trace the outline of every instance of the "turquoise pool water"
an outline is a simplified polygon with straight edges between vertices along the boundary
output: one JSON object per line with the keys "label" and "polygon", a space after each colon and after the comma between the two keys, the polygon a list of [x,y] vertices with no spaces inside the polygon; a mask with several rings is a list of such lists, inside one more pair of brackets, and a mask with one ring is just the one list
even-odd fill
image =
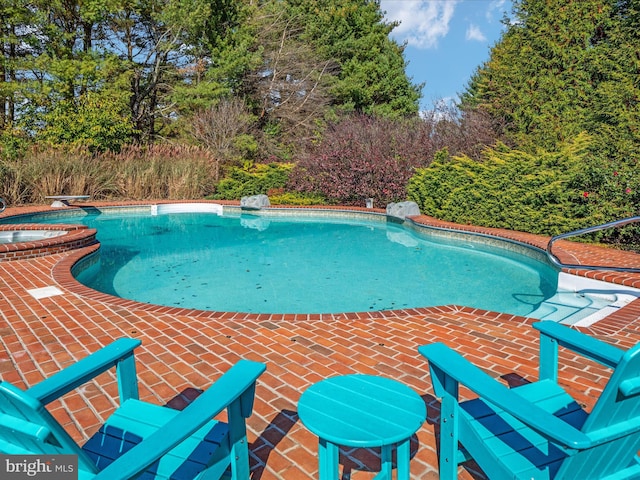
{"label": "turquoise pool water", "polygon": [[148,303],[206,310],[263,313],[329,313],[399,309],[455,304],[526,316],[557,292],[558,272],[546,263],[510,250],[487,245],[480,240],[454,240],[419,232],[385,221],[306,216],[266,217],[243,214],[221,216],[209,213],[149,214],[98,214],[81,216],[31,217],[20,221],[55,223],[81,223],[97,229],[101,245],[99,260],[76,272],[78,281],[94,289],[117,296]]}

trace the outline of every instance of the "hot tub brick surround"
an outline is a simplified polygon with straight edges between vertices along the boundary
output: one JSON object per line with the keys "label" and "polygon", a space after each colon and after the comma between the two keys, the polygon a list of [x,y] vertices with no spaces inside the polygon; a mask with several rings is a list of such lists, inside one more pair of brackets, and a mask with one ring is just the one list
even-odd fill
{"label": "hot tub brick surround", "polygon": [[21,259],[27,259],[59,253],[81,248],[92,245],[96,243],[96,230],[88,228],[82,225],[58,225],[24,224],[19,225],[11,224],[0,225],[0,231],[29,230],[43,230],[66,231],[64,235],[38,240],[12,243],[0,244],[0,262]]}

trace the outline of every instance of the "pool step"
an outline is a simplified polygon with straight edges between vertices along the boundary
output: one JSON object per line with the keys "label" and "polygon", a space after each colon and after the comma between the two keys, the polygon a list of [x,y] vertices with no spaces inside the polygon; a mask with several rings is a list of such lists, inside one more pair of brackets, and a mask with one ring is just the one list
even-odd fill
{"label": "pool step", "polygon": [[531,317],[543,320],[551,320],[565,324],[572,325],[592,315],[608,305],[616,301],[616,297],[596,296],[584,295],[571,292],[559,292],[544,302],[534,311],[530,315]]}

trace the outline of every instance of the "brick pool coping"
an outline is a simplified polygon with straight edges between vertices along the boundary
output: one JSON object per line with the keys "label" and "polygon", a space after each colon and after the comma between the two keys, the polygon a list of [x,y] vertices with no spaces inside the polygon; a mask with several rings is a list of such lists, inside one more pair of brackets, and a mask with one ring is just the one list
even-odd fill
{"label": "brick pool coping", "polygon": [[[429,418],[413,440],[412,478],[437,478],[436,439],[438,404],[432,393],[426,361],[417,354],[417,346],[435,341],[444,341],[486,370],[509,383],[536,378],[537,339],[527,318],[449,305],[440,307],[371,313],[314,316],[306,315],[238,315],[221,312],[203,312],[152,306],[89,294],[71,278],[69,267],[77,256],[98,248],[93,244],[74,251],[57,252],[39,257],[0,262],[0,376],[25,389],[73,361],[124,335],[142,339],[143,343],[137,354],[142,398],[179,408],[241,357],[266,362],[268,371],[259,379],[254,414],[248,421],[253,479],[317,479],[317,440],[297,419],[296,406],[300,395],[308,386],[328,376],[345,373],[365,373],[393,377],[417,390],[427,404]],[[78,442],[87,439],[116,405],[115,378],[105,374],[96,381],[52,404],[49,408]],[[606,369],[569,353],[562,353],[561,383],[589,408],[608,376]],[[640,341],[640,299],[584,330],[590,334],[626,348]],[[637,254],[560,240],[553,250],[563,261],[580,264],[640,266]],[[544,249],[548,238],[513,231],[449,224],[422,215],[413,219],[423,224],[498,236]],[[379,460],[374,450],[343,450],[340,462],[354,480],[371,478]],[[640,287],[640,276],[600,271],[570,272],[609,282]],[[36,300],[27,290],[53,286],[60,288],[61,294]],[[1,216],[51,210],[48,206],[8,208]],[[132,203],[89,203],[82,206],[132,205]],[[470,469],[462,478],[471,478]]]}

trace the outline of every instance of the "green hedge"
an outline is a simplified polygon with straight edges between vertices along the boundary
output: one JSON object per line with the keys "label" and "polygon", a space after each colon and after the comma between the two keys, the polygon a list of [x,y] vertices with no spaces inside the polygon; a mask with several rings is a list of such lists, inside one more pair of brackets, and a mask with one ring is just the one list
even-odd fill
{"label": "green hedge", "polygon": [[230,167],[225,176],[217,185],[215,193],[212,197],[213,199],[230,200],[239,200],[244,196],[248,196],[262,194],[268,194],[269,190],[284,188],[287,183],[293,164],[287,163],[253,164],[248,164],[242,167]]}
{"label": "green hedge", "polygon": [[429,167],[417,170],[415,175],[410,179],[407,189],[409,199],[416,202],[424,214],[459,223],[511,229],[540,234],[553,235],[592,225],[598,206],[585,188],[588,183],[587,174],[589,170],[589,138],[585,135],[580,135],[572,142],[565,144],[561,150],[556,152],[540,150],[532,154],[500,145],[486,150],[480,163],[465,156],[455,157],[441,154]]}

